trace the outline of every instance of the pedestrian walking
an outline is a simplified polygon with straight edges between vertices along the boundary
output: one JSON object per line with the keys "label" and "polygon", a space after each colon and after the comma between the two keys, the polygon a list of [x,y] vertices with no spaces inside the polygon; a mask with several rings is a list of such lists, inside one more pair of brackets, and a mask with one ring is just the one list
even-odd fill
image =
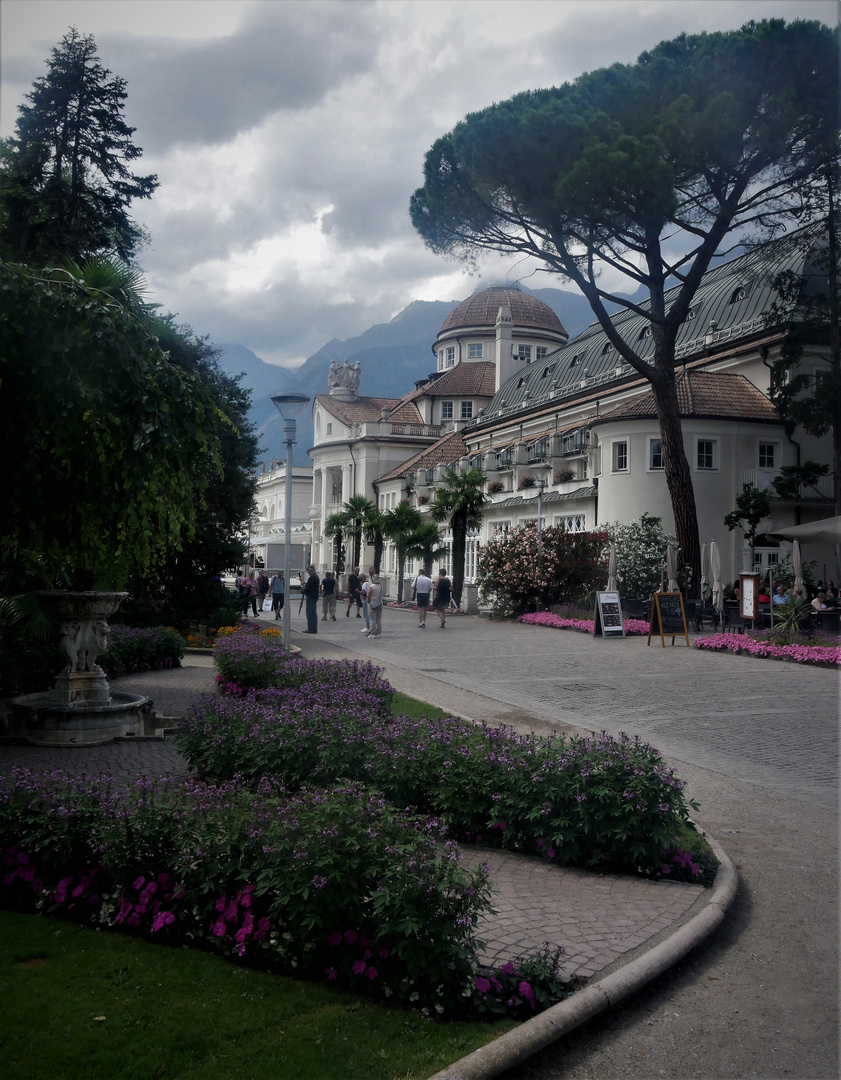
{"label": "pedestrian walking", "polygon": [[336,622],[337,582],[334,573],[327,570],[321,584],[322,602],[322,621],[326,621],[329,618]]}
{"label": "pedestrian walking", "polygon": [[283,571],[278,571],[274,576],[271,583],[272,607],[276,620],[281,618],[281,612],[284,606],[285,598],[285,584]]}
{"label": "pedestrian walking", "polygon": [[310,565],[307,569],[307,578],[303,583],[303,598],[306,604],[307,629],[303,633],[315,634],[319,631],[317,626],[318,618],[318,604],[320,581],[314,566]]}
{"label": "pedestrian walking", "polygon": [[439,576],[435,586],[434,607],[436,612],[440,620],[440,628],[445,628],[446,624],[446,616],[452,597],[452,588],[450,579],[446,576],[446,571],[442,568],[439,572]]}
{"label": "pedestrian walking", "polygon": [[263,610],[263,605],[269,593],[270,587],[270,579],[262,568],[257,575],[257,582],[259,606],[259,610]]}
{"label": "pedestrian walking", "polygon": [[356,617],[361,618],[362,601],[361,588],[361,580],[359,575],[360,567],[356,566],[348,577],[348,603],[346,617],[350,616],[351,608],[355,602],[357,608]]}
{"label": "pedestrian walking", "polygon": [[426,616],[433,587],[432,579],[426,575],[425,571],[421,571],[417,576],[413,584],[416,600],[418,612],[418,628],[425,629]]}
{"label": "pedestrian walking", "polygon": [[365,624],[361,631],[364,634],[370,634],[371,629],[370,614],[367,600],[371,582],[371,578],[365,575],[361,575],[360,580],[360,596],[362,608],[362,617],[364,618]]}
{"label": "pedestrian walking", "polygon": [[243,612],[246,618],[248,615],[248,606],[252,607],[254,617],[258,617],[260,613],[258,610],[257,601],[258,585],[252,570],[247,575],[242,583],[241,590],[241,595],[244,599]]}
{"label": "pedestrian walking", "polygon": [[367,593],[367,603],[370,621],[370,630],[367,635],[372,638],[379,638],[381,634],[382,614],[383,605],[382,598],[382,588],[379,576],[375,574],[371,579]]}

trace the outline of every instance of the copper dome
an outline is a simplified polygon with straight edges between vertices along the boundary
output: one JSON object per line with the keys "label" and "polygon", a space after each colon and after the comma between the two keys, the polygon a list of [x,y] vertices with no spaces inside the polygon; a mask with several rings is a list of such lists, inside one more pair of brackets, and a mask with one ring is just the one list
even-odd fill
{"label": "copper dome", "polygon": [[495,326],[499,308],[506,304],[511,311],[513,325],[520,330],[532,329],[558,335],[566,340],[567,334],[556,314],[548,305],[531,295],[514,288],[492,286],[474,294],[456,306],[448,315],[439,332],[439,337],[458,329],[477,328],[491,328]]}

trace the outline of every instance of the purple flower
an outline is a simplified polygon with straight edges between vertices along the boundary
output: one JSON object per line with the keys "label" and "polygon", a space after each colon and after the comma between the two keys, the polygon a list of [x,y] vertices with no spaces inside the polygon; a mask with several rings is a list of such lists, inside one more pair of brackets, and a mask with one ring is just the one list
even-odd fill
{"label": "purple flower", "polygon": [[375,980],[378,976],[377,969],[371,966],[367,968],[366,974],[369,980]]}
{"label": "purple flower", "polygon": [[138,890],[142,889],[145,883],[145,878],[141,876],[136,879],[132,884],[132,889]]}
{"label": "purple flower", "polygon": [[364,960],[357,960],[352,966],[352,973],[358,975],[364,973],[367,965]]}
{"label": "purple flower", "polygon": [[151,928],[151,932],[157,932],[165,926],[173,923],[175,919],[174,913],[167,911],[162,911],[157,915],[152,924]]}
{"label": "purple flower", "polygon": [[531,987],[527,982],[524,981],[519,983],[518,989],[521,996],[525,998],[529,1003],[532,1010],[534,1011],[536,1007],[535,997]]}
{"label": "purple flower", "polygon": [[355,944],[358,940],[358,935],[356,931],[352,930],[349,930],[344,933],[344,942],[350,945]]}
{"label": "purple flower", "polygon": [[491,985],[488,979],[481,977],[477,977],[475,982],[476,988],[480,993],[485,994],[490,990]]}
{"label": "purple flower", "polygon": [[335,981],[337,978],[337,970],[331,967],[326,970],[327,977],[329,981]]}

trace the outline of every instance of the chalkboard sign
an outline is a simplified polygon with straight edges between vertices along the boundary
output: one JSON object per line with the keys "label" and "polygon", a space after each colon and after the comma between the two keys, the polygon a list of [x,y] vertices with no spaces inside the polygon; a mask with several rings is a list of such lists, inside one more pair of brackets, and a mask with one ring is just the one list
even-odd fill
{"label": "chalkboard sign", "polygon": [[597,592],[594,622],[594,636],[613,637],[624,637],[625,635],[620,598],[618,592]]}
{"label": "chalkboard sign", "polygon": [[690,645],[682,595],[678,592],[660,592],[653,595],[648,642],[650,646],[652,634],[659,633],[661,640],[661,645],[665,648],[665,636],[672,636],[672,646],[677,635],[685,636],[687,646]]}

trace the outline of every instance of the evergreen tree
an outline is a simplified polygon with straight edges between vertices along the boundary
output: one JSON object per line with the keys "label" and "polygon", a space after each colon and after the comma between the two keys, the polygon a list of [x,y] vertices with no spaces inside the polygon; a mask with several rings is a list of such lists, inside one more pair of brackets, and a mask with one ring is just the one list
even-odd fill
{"label": "evergreen tree", "polygon": [[405,569],[405,563],[408,551],[414,545],[417,532],[422,522],[422,516],[419,510],[405,501],[401,501],[396,507],[387,511],[384,515],[384,534],[395,544],[398,569],[397,598],[400,603],[403,598],[403,589]]}
{"label": "evergreen tree", "polygon": [[142,237],[142,231],[127,215],[132,200],[150,197],[159,184],[155,175],[138,176],[128,166],[143,153],[130,139],[135,130],[123,121],[126,83],[100,64],[93,36],[80,34],[73,28],[52,51],[46,75],[36,80],[19,112],[15,136],[5,141],[0,158],[0,251],[5,259],[42,266],[66,256],[79,260],[95,254],[114,254],[129,263]]}

